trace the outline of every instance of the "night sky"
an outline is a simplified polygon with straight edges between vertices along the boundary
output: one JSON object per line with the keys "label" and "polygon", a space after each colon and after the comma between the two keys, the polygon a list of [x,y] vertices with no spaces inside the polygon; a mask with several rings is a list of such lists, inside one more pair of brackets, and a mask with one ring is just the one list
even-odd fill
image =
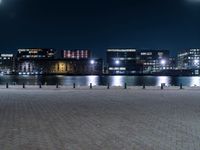
{"label": "night sky", "polygon": [[200,48],[200,0],[0,0],[0,52],[14,52],[18,48],[40,47],[45,48],[70,49],[90,49],[94,51],[96,57],[104,57],[107,48],[130,48],[153,49],[171,49],[173,54],[179,50],[187,48]]}

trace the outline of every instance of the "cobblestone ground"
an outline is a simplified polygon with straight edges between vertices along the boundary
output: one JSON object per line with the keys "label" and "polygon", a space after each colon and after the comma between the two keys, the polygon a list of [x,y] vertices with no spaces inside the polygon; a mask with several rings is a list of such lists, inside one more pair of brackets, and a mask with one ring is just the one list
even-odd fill
{"label": "cobblestone ground", "polygon": [[108,90],[99,89],[69,90],[61,90],[51,89],[47,90],[27,89],[0,89],[0,150],[200,150],[200,90],[135,90],[131,89],[127,90],[112,89]]}

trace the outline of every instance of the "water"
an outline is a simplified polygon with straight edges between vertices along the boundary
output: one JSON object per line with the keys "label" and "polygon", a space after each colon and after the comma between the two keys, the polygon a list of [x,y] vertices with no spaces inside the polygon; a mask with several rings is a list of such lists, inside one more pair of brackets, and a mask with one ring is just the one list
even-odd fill
{"label": "water", "polygon": [[85,86],[90,84],[91,83],[94,85],[107,85],[108,82],[112,86],[123,86],[125,82],[129,85],[134,86],[142,86],[144,82],[147,86],[158,86],[162,83],[164,83],[167,85],[172,85],[177,86],[181,83],[185,86],[200,86],[200,77],[195,76],[191,77],[180,77],[160,76],[63,76],[59,75],[51,76],[28,76],[8,75],[3,75],[5,76],[0,76],[0,85],[3,85],[7,83],[12,84],[22,84],[24,83],[30,85],[35,85],[40,83],[50,85],[54,85],[58,83],[62,85],[72,86],[74,82],[76,85]]}

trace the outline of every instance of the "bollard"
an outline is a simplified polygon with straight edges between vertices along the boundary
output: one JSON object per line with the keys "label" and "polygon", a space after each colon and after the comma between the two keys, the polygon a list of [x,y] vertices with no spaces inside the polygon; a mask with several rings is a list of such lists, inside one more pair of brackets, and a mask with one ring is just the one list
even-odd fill
{"label": "bollard", "polygon": [[39,88],[42,88],[41,82],[39,85]]}
{"label": "bollard", "polygon": [[124,84],[124,89],[127,89],[127,83]]}
{"label": "bollard", "polygon": [[162,87],[164,86],[162,82],[161,86],[161,90],[165,89]]}
{"label": "bollard", "polygon": [[110,84],[108,82],[107,86],[107,89],[110,89]]}
{"label": "bollard", "polygon": [[23,88],[25,88],[25,83],[23,83]]}
{"label": "bollard", "polygon": [[90,83],[90,89],[92,89],[92,83]]}
{"label": "bollard", "polygon": [[182,82],[180,85],[180,88],[182,91],[183,87]]}
{"label": "bollard", "polygon": [[9,88],[9,86],[7,82],[6,84],[6,88]]}
{"label": "bollard", "polygon": [[143,89],[146,89],[146,87],[144,83],[143,85]]}
{"label": "bollard", "polygon": [[73,84],[73,88],[75,89],[76,88],[76,84],[74,82]]}
{"label": "bollard", "polygon": [[57,82],[56,87],[57,89],[59,86]]}

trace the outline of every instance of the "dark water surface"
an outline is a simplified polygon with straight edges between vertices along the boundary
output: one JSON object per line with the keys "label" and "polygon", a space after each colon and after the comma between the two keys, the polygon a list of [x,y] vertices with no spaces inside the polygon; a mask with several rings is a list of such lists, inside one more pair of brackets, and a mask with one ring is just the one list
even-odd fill
{"label": "dark water surface", "polygon": [[132,86],[140,86],[144,83],[149,86],[158,86],[162,83],[164,83],[167,85],[172,85],[177,86],[181,83],[185,86],[200,86],[200,77],[195,76],[191,77],[181,77],[161,76],[64,76],[60,75],[46,76],[32,76],[6,75],[2,75],[4,76],[0,76],[0,84],[2,85],[7,83],[12,84],[16,83],[17,84],[23,84],[23,83],[31,85],[39,84],[40,83],[50,85],[54,85],[58,83],[62,85],[68,85],[70,86],[74,84],[72,83],[76,83],[77,85],[84,86],[88,85],[91,83],[94,85],[107,85],[108,82],[112,86],[123,86],[125,82],[129,85]]}

